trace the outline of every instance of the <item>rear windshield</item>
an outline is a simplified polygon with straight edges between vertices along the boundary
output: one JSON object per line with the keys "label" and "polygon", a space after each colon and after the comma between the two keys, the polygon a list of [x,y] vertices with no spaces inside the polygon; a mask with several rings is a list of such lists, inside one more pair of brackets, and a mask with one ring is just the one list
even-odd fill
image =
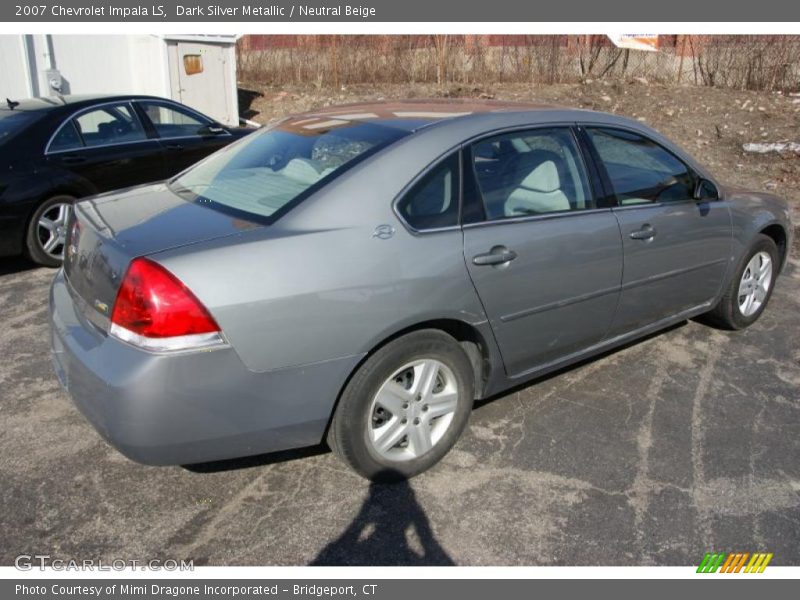
{"label": "rear windshield", "polygon": [[178,195],[239,216],[253,216],[270,222],[279,216],[280,212],[317,190],[360,160],[406,135],[405,131],[366,122],[324,119],[311,117],[286,121],[276,127],[251,134],[241,141],[224,149],[179,175],[170,182],[170,188]]}
{"label": "rear windshield", "polygon": [[28,111],[0,109],[0,147],[12,138],[30,124],[39,119],[41,115],[35,112]]}

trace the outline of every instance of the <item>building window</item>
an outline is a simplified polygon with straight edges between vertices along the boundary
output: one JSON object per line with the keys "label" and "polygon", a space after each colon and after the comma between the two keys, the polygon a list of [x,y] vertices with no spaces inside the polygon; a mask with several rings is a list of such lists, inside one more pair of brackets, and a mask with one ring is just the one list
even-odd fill
{"label": "building window", "polygon": [[202,56],[198,54],[188,54],[183,56],[183,62],[186,75],[195,75],[203,72],[203,67]]}

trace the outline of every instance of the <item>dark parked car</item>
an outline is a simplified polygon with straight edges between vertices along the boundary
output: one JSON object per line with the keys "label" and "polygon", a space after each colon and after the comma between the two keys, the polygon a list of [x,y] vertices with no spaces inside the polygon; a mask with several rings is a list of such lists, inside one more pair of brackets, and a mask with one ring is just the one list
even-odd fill
{"label": "dark parked car", "polygon": [[168,182],[80,201],[70,222],[65,263],[53,282],[50,307],[54,361],[59,378],[88,419],[122,452],[141,462],[160,464],[199,462],[315,444],[325,439],[346,463],[367,477],[417,474],[442,459],[466,426],[473,402],[700,314],[726,328],[741,329],[755,322],[765,309],[793,239],[787,203],[773,195],[724,186],[676,145],[641,123],[603,113],[498,103],[418,102],[333,107],[291,118],[218,152]]}
{"label": "dark parked car", "polygon": [[144,96],[63,96],[14,101],[6,99],[0,106],[0,256],[24,254],[37,263],[57,267],[63,258],[66,222],[76,199],[108,191],[161,180],[177,173],[214,151],[249,133],[252,129],[226,127],[188,107],[164,98]]}

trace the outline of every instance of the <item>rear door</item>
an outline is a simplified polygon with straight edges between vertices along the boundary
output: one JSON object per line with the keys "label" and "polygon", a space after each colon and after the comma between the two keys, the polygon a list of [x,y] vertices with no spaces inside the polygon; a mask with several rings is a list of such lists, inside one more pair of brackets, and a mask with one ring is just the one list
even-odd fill
{"label": "rear door", "polygon": [[611,335],[624,333],[711,302],[719,291],[730,256],[731,244],[731,223],[728,203],[715,199],[695,200],[694,195],[698,175],[678,157],[654,141],[636,132],[623,129],[587,126],[585,130],[616,197],[618,206],[613,210],[621,229],[624,252],[624,272],[620,300]]}
{"label": "rear door", "polygon": [[129,102],[111,102],[80,111],[62,124],[50,141],[46,150],[47,160],[51,165],[65,169],[87,180],[98,193],[155,181],[166,177],[163,153],[159,142],[149,138],[141,121]]}
{"label": "rear door", "polygon": [[489,318],[509,375],[514,376],[558,360],[600,341],[609,329],[617,303],[622,272],[622,249],[618,224],[610,208],[597,201],[571,127],[564,126],[533,129],[503,134],[481,140],[468,148],[464,174],[464,220],[464,252],[468,270]]}
{"label": "rear door", "polygon": [[151,126],[161,143],[166,156],[168,176],[175,175],[220,148],[231,142],[231,134],[223,127],[206,117],[184,106],[169,101],[141,99],[137,101],[141,116]]}

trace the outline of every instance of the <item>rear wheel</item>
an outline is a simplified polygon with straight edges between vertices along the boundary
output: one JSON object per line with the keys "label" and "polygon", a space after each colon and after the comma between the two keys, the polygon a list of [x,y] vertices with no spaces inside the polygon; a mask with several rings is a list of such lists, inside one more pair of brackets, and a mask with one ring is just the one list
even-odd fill
{"label": "rear wheel", "polygon": [[379,350],[362,365],[345,388],[329,429],[328,444],[341,459],[362,476],[376,480],[387,480],[407,478],[426,470],[438,462],[453,446],[467,424],[474,396],[472,367],[466,354],[451,336],[436,330],[424,330],[409,334],[391,342]]}
{"label": "rear wheel", "polygon": [[759,234],[745,255],[720,302],[707,316],[712,323],[727,329],[737,330],[747,327],[757,320],[764,310],[771,296],[780,260],[778,249],[774,241],[767,236]]}
{"label": "rear wheel", "polygon": [[62,264],[66,243],[67,223],[72,211],[75,198],[65,195],[59,195],[47,200],[38,207],[31,218],[26,235],[26,254],[32,261],[44,266],[57,267]]}

